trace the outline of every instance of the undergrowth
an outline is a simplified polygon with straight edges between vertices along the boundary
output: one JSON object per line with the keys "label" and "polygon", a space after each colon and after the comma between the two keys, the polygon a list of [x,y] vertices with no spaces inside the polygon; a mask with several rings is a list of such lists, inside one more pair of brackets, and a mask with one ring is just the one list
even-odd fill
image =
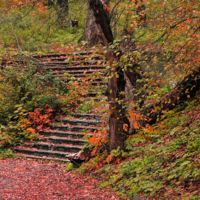
{"label": "undergrowth", "polygon": [[[56,113],[68,110],[75,109],[77,102],[79,98],[78,95],[73,95],[72,91],[68,93],[68,89],[67,84],[61,83],[59,79],[54,77],[49,73],[45,71],[40,70],[35,66],[30,63],[27,65],[23,65],[19,66],[16,64],[11,65],[1,69],[0,72],[0,105],[1,103],[0,112],[0,148],[19,144],[24,139],[32,140],[37,137],[37,132],[42,129],[46,127]],[[71,100],[74,96],[74,101]]]}
{"label": "undergrowth", "polygon": [[11,149],[7,149],[3,148],[4,149],[0,149],[0,159],[9,158],[15,158],[15,156],[12,151]]}
{"label": "undergrowth", "polygon": [[[21,49],[26,55],[37,51],[38,54],[44,52],[49,52],[51,47],[62,47],[64,44],[69,43],[77,44],[78,41],[81,36],[84,29],[85,20],[86,16],[85,12],[86,6],[81,0],[75,1],[69,3],[69,10],[68,15],[63,13],[59,13],[59,7],[56,3],[50,7],[44,6],[42,2],[37,3],[33,4],[29,4],[19,7],[15,8],[15,6],[11,7],[12,6],[11,2],[7,2],[0,0],[1,7],[0,10],[3,14],[0,20],[1,25],[0,36],[0,43],[1,51],[0,56],[5,54],[11,51],[15,51],[21,54]],[[74,28],[70,25],[72,20],[78,20],[78,28]],[[8,8],[9,12],[5,12]]]}
{"label": "undergrowth", "polygon": [[199,199],[200,194],[199,190],[200,164],[200,159],[199,155],[200,149],[200,138],[199,134],[200,125],[199,121],[200,115],[200,96],[197,96],[195,99],[186,101],[170,111],[168,111],[160,122],[154,125],[153,131],[145,132],[141,130],[136,135],[130,136],[126,143],[127,152],[120,151],[116,151],[111,152],[110,158],[104,153],[92,159],[88,162],[83,164],[78,171],[81,174],[89,172],[103,178],[102,184],[100,186],[101,188],[113,185],[114,190],[121,188],[120,195],[124,195],[127,190],[130,197],[136,194],[143,196],[146,196],[150,199]]}

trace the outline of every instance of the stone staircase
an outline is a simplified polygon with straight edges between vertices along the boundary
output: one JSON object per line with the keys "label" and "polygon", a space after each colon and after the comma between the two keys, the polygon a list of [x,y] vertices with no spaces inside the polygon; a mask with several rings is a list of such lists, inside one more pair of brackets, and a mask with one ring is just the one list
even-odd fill
{"label": "stone staircase", "polygon": [[[101,119],[102,115],[97,114],[85,113],[67,113],[63,116],[58,118],[50,124],[48,129],[40,131],[38,140],[27,142],[15,148],[15,154],[19,156],[36,159],[43,159],[66,162],[70,161],[65,157],[71,153],[79,152],[83,147],[86,141],[85,136],[90,137],[93,135],[94,131],[98,130],[101,123]],[[69,82],[70,78],[66,78],[65,73],[72,75],[76,78],[79,79],[91,74],[95,71],[97,71],[103,74],[104,68],[101,64],[104,60],[102,55],[96,55],[92,56],[92,59],[88,60],[89,52],[77,52],[66,55],[64,54],[55,54],[37,55],[33,57],[41,61],[41,66],[51,73],[55,76],[59,77],[61,81]],[[100,78],[96,78],[90,82],[94,87],[88,93],[85,98],[94,98],[95,100],[99,100],[96,96],[101,86],[105,91],[107,87],[107,83],[102,81]]]}

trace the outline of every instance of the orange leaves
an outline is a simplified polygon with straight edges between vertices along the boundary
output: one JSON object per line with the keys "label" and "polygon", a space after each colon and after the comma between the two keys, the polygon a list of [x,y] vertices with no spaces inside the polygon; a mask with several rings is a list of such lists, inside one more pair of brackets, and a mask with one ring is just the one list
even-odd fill
{"label": "orange leaves", "polygon": [[125,12],[128,14],[130,14],[132,12],[129,10]]}
{"label": "orange leaves", "polygon": [[27,119],[22,119],[18,122],[18,126],[23,129],[25,129],[31,125],[30,121]]}
{"label": "orange leaves", "polygon": [[133,125],[134,129],[139,129],[139,124],[136,122],[134,122]]}
{"label": "orange leaves", "polygon": [[[39,108],[37,109],[36,107],[34,110],[34,112],[29,112],[29,115],[31,123],[37,130],[41,130],[44,126],[50,122],[50,118],[52,115],[53,109],[50,109],[48,104],[46,104],[43,108]],[[35,108],[37,105],[38,105],[35,101]]]}
{"label": "orange leaves", "polygon": [[89,140],[90,143],[95,143],[96,142],[96,138],[95,137],[91,137]]}
{"label": "orange leaves", "polygon": [[123,130],[127,132],[128,130],[128,125],[127,124],[123,124]]}
{"label": "orange leaves", "polygon": [[35,134],[35,129],[34,129],[30,127],[28,128],[27,129],[27,133],[30,134]]}
{"label": "orange leaves", "polygon": [[104,9],[108,11],[109,13],[111,9],[109,7],[105,6]]}
{"label": "orange leaves", "polygon": [[165,80],[162,79],[161,82],[164,84],[166,84]]}
{"label": "orange leaves", "polygon": [[108,163],[112,161],[114,157],[111,153],[106,159],[107,164]]}
{"label": "orange leaves", "polygon": [[129,113],[130,116],[130,120],[133,121],[140,121],[138,120],[143,119],[143,117],[139,112],[133,111]]}
{"label": "orange leaves", "polygon": [[76,87],[78,84],[76,81],[73,85],[73,87]]}
{"label": "orange leaves", "polygon": [[93,156],[101,149],[103,142],[104,144],[108,143],[108,134],[107,130],[104,130],[102,126],[102,130],[96,131],[94,132],[94,136],[90,138],[89,137],[89,141],[94,147],[93,151],[91,152],[91,156]]}
{"label": "orange leaves", "polygon": [[147,124],[146,124],[144,128],[143,126],[143,130],[146,132],[148,132],[153,131],[153,127],[151,125]]}

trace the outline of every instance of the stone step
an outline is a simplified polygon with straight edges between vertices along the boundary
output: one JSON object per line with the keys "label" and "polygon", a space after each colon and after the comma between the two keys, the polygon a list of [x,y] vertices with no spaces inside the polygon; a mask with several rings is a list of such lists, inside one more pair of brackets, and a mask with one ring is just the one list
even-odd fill
{"label": "stone step", "polygon": [[[94,75],[91,73],[91,74],[77,73],[71,74],[73,73],[69,74],[74,77],[78,77],[76,78],[82,77],[86,77],[90,78],[92,76],[96,76]],[[51,72],[50,73],[50,74],[58,76],[67,76],[64,74],[68,74],[68,72],[66,71],[53,71]],[[103,78],[107,78],[104,76],[103,77],[103,73],[99,73],[99,76]]]}
{"label": "stone step", "polygon": [[48,142],[56,144],[66,144],[79,145],[83,145],[85,144],[87,140],[81,139],[66,138],[62,137],[51,136],[49,137],[45,137],[39,138],[39,141]]}
{"label": "stone step", "polygon": [[[107,89],[107,86],[104,86],[103,85],[100,87],[97,86],[97,87],[93,86],[93,87],[89,87],[89,86],[88,87],[86,86],[81,87],[84,88],[84,89],[87,88],[89,92],[97,92],[97,93],[103,92],[103,95],[105,95],[105,93]],[[103,86],[103,87],[102,86]]]}
{"label": "stone step", "polygon": [[106,68],[100,65],[84,65],[72,66],[68,66],[60,64],[61,65],[48,65],[50,66],[46,65],[44,68],[44,69],[53,71],[54,70],[101,70]]}
{"label": "stone step", "polygon": [[71,67],[79,65],[81,66],[82,65],[88,66],[89,65],[96,65],[101,63],[101,64],[105,62],[104,60],[98,60],[84,61],[84,60],[80,62],[79,61],[75,61],[67,62],[69,61],[65,62],[67,61],[61,62],[56,61],[58,62],[44,62],[40,63],[41,65],[46,66],[58,66],[56,65],[63,66],[71,66]]}
{"label": "stone step", "polygon": [[34,58],[38,59],[45,58],[60,57],[69,55],[70,57],[70,55],[73,56],[84,55],[88,55],[92,54],[92,52],[82,51],[80,52],[69,52],[58,54],[60,53],[53,53],[41,55],[33,55]]}
{"label": "stone step", "polygon": [[33,148],[40,150],[55,151],[68,152],[72,153],[70,152],[79,152],[82,148],[82,146],[74,145],[56,144],[45,142],[35,142],[31,143],[27,143],[23,144],[24,147]]}
{"label": "stone step", "polygon": [[66,73],[71,75],[76,74],[83,74],[90,75],[95,72],[102,72],[100,73],[104,74],[102,73],[104,69],[95,69],[81,70],[64,70],[61,69],[57,70],[52,70],[51,73],[54,74],[58,73],[62,74]]}
{"label": "stone step", "polygon": [[26,158],[36,159],[45,160],[53,161],[58,162],[70,162],[70,160],[66,159],[62,159],[60,158],[61,159],[52,157],[47,156],[49,157],[43,156],[44,157],[38,156],[34,155],[36,156],[31,155],[16,153],[15,154],[15,155]]}
{"label": "stone step", "polygon": [[71,59],[75,61],[80,61],[88,59],[92,60],[90,59],[95,60],[103,60],[102,56],[98,55],[100,56],[96,56],[90,57],[92,56],[88,57],[90,56],[80,56],[72,57],[66,56],[58,57],[54,57],[49,60],[54,61],[61,61],[59,62],[64,61],[68,61],[68,59]]}
{"label": "stone step", "polygon": [[60,122],[64,124],[78,125],[82,125],[87,126],[93,125],[97,126],[101,124],[101,121],[93,120],[79,119],[66,119],[62,118],[64,119],[57,119],[56,121]]}
{"label": "stone step", "polygon": [[105,97],[104,95],[100,97],[89,97],[85,96],[85,100],[86,100],[90,101],[91,99],[96,102],[103,101],[101,100],[107,101],[107,97]]}
{"label": "stone step", "polygon": [[82,96],[85,97],[95,97],[94,100],[99,99],[99,95],[101,98],[102,94],[104,97],[105,92],[101,91],[103,92],[95,92],[91,91],[93,92],[88,92]]}
{"label": "stone step", "polygon": [[[70,78],[64,75],[65,74],[56,73],[55,72],[54,77],[57,77],[61,79],[62,80],[64,80],[68,82],[72,80],[74,80],[73,78]],[[86,78],[86,76],[83,74],[74,74],[73,77],[74,75],[75,80],[80,82],[82,82],[82,79]],[[87,77],[87,82],[88,81],[102,81],[103,78],[95,77]]]}
{"label": "stone step", "polygon": [[65,115],[69,117],[81,118],[88,119],[95,119],[99,121],[102,119],[103,115],[99,115],[86,113],[66,113]]}
{"label": "stone step", "polygon": [[33,156],[31,155],[42,156],[40,157],[44,156],[57,157],[62,158],[66,158],[66,155],[68,155],[68,153],[64,152],[53,151],[33,149],[24,148],[20,147],[21,148],[15,148],[15,152],[24,154],[29,155]]}
{"label": "stone step", "polygon": [[[90,81],[91,85],[96,86],[102,86],[103,85],[107,86],[107,82],[99,81],[100,80],[96,80],[94,81]],[[65,83],[70,81],[70,79],[65,78],[61,78],[59,79]],[[79,80],[79,82],[80,82],[80,81]]]}
{"label": "stone step", "polygon": [[97,97],[97,99],[99,95],[103,96],[102,95],[104,96],[105,92],[101,93],[97,92],[89,92],[84,96],[87,97]]}
{"label": "stone step", "polygon": [[47,130],[45,131],[40,131],[40,135],[49,136],[53,136],[64,137],[79,138],[84,138],[82,137],[87,136],[89,137],[94,135],[91,133],[83,134],[79,132],[62,131],[58,130]]}
{"label": "stone step", "polygon": [[[40,131],[38,139],[32,142],[28,142],[24,143],[21,147],[16,147],[15,150],[17,155],[35,159],[43,159],[59,161],[66,162],[70,162],[66,157],[66,155],[80,151],[87,140],[84,139],[84,136],[88,138],[93,136],[94,131],[100,130],[101,121],[102,115],[98,115],[91,113],[87,114],[83,113],[77,113],[75,114],[70,114],[70,118],[68,114],[66,114],[66,117],[61,117],[57,119],[55,124],[50,124],[49,129]],[[89,56],[92,52],[81,51],[83,52],[72,52],[68,54],[64,53],[60,54],[55,53],[43,55],[37,55],[33,56],[41,61],[41,66],[55,77],[59,77],[63,84],[71,80],[70,76],[66,76],[63,74],[67,73],[73,76],[77,80],[81,87],[86,87],[86,83],[81,86],[81,79],[87,76],[89,79],[88,83],[94,87],[84,96],[86,101],[92,99],[96,101],[104,100],[104,95],[99,92],[107,89],[107,82],[103,77],[105,69],[105,66],[101,65],[105,62],[102,55],[93,55]],[[100,73],[101,77],[94,76],[95,78],[94,80],[88,77],[96,72]]]}
{"label": "stone step", "polygon": [[53,124],[55,125],[50,125],[50,128],[54,130],[58,130],[71,131],[78,132],[76,131],[80,132],[84,132],[86,131],[93,132],[101,128],[97,127],[93,127],[85,126],[73,126],[63,125],[59,125]]}

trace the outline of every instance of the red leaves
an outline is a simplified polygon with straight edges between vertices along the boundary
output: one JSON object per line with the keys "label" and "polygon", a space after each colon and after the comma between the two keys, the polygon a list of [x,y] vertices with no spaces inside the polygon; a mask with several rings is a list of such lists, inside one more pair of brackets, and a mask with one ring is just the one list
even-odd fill
{"label": "red leaves", "polygon": [[109,13],[111,9],[109,7],[105,6],[104,9],[108,11]]}
{"label": "red leaves", "polygon": [[[41,130],[42,128],[50,122],[50,119],[52,115],[53,109],[50,109],[48,104],[47,104],[42,108],[35,108],[34,111],[35,112],[29,112],[30,121],[32,125],[34,125],[37,130]],[[35,101],[35,107],[38,105]]]}
{"label": "red leaves", "polygon": [[103,191],[94,186],[99,182],[93,178],[85,182],[84,180],[89,177],[85,176],[82,178],[75,174],[66,171],[65,168],[66,164],[56,163],[49,163],[44,161],[40,161],[17,159],[7,159],[5,160],[1,160],[0,164],[1,172],[0,183],[1,181],[0,193],[2,199],[62,199],[69,199],[73,200],[82,199],[115,200],[120,199],[114,193],[109,191],[108,189]]}

